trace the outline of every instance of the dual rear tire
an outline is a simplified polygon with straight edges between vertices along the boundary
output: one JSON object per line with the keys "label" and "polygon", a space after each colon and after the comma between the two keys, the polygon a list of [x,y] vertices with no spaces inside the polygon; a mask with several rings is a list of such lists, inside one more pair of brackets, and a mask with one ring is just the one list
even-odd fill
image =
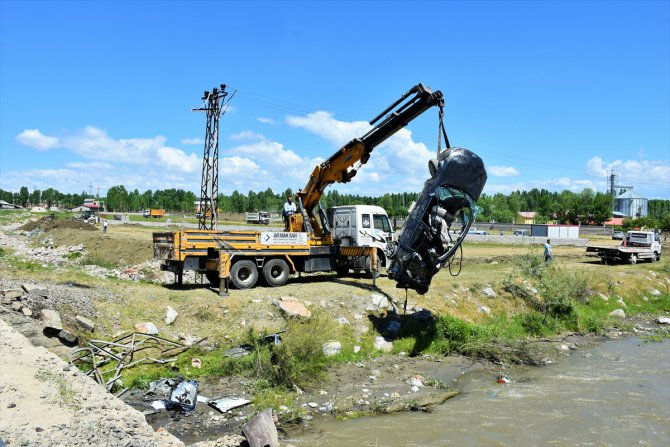
{"label": "dual rear tire", "polygon": [[[247,289],[255,286],[259,278],[259,271],[254,261],[246,259],[242,259],[234,263],[230,271],[231,277],[231,281],[237,289]],[[277,258],[266,261],[262,269],[262,275],[264,280],[269,286],[274,287],[282,286],[288,281],[290,274],[290,269],[288,264],[284,259]]]}
{"label": "dual rear tire", "polygon": [[290,270],[288,263],[284,259],[277,258],[266,261],[262,270],[264,281],[271,287],[278,287],[283,285],[289,280]]}

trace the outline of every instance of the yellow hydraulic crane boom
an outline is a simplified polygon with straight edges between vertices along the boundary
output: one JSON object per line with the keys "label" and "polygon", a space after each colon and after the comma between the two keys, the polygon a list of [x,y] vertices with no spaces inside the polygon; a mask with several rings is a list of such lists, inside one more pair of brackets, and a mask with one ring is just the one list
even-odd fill
{"label": "yellow hydraulic crane boom", "polygon": [[[428,109],[434,106],[440,106],[440,118],[444,104],[443,96],[440,90],[433,92],[422,84],[417,84],[372,120],[370,125],[376,125],[362,137],[351,140],[329,158],[315,167],[306,186],[296,194],[296,199],[300,213],[290,217],[290,231],[305,231],[312,233],[314,237],[330,238],[324,211],[319,210],[320,219],[315,216],[314,212],[325,189],[333,183],[347,183],[356,175],[358,169],[367,162],[373,149],[394,134]],[[448,141],[444,142],[449,147]],[[376,123],[383,118],[382,122]]]}

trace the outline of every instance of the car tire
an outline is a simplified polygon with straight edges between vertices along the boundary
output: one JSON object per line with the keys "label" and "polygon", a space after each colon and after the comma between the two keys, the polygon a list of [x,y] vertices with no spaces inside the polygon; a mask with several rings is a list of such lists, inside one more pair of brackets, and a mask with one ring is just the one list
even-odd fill
{"label": "car tire", "polygon": [[240,260],[233,264],[230,272],[231,276],[231,281],[236,288],[241,289],[247,289],[253,287],[256,283],[259,276],[257,267],[253,261],[244,259],[245,260]]}
{"label": "car tire", "polygon": [[272,287],[278,287],[284,285],[289,280],[290,270],[288,263],[282,259],[271,259],[265,263],[262,269],[264,279],[267,284]]}

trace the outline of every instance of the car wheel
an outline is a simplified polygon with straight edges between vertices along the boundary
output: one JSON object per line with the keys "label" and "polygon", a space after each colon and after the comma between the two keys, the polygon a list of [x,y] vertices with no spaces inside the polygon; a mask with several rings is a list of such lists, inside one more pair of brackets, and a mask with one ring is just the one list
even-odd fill
{"label": "car wheel", "polygon": [[258,279],[258,270],[254,262],[250,260],[238,260],[232,267],[230,272],[231,276],[231,280],[234,286],[239,289],[245,289],[253,287],[256,283]]}
{"label": "car wheel", "polygon": [[276,287],[284,285],[288,281],[290,270],[287,262],[282,259],[271,259],[265,263],[262,270],[265,281],[269,286]]}

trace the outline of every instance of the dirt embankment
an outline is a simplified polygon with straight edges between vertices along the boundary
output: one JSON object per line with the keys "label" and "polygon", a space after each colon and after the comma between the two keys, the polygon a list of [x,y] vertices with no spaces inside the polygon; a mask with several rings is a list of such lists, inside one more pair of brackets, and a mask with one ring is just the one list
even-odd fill
{"label": "dirt embankment", "polygon": [[182,442],[166,432],[156,433],[146,422],[143,414],[131,408],[109,393],[101,392],[99,385],[44,348],[31,345],[28,340],[0,319],[0,356],[3,360],[0,389],[0,436],[7,446],[88,446],[92,445],[121,446],[133,445],[144,446],[183,446]]}
{"label": "dirt embankment", "polygon": [[83,261],[111,267],[127,267],[143,263],[153,258],[153,250],[151,242],[151,237],[144,233],[133,231],[125,225],[112,225],[105,234],[102,230],[102,224],[94,225],[72,219],[54,219],[46,217],[37,220],[28,222],[18,229],[26,232],[33,245],[46,247],[75,246],[83,245],[87,254],[82,259]]}
{"label": "dirt embankment", "polygon": [[98,230],[95,225],[90,224],[72,219],[60,219],[48,217],[43,217],[41,219],[30,221],[18,228],[21,230],[29,232],[38,229],[45,232],[49,232],[55,229],[66,229],[66,228],[84,231],[96,231]]}

